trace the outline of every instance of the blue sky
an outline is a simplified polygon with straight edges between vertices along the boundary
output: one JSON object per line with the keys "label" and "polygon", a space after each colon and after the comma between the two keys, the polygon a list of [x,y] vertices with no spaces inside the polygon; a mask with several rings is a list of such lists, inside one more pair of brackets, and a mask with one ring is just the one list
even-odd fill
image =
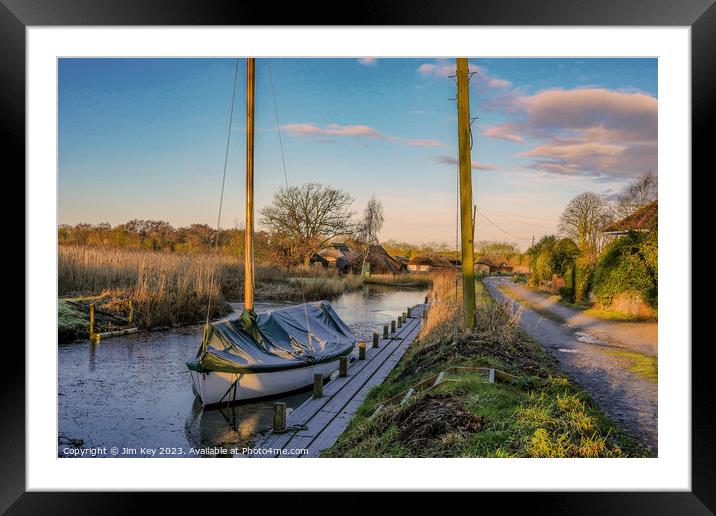
{"label": "blue sky", "polygon": [[[289,185],[315,181],[345,189],[355,198],[354,209],[360,211],[372,194],[384,203],[386,221],[380,239],[455,243],[457,133],[453,60],[419,59],[257,59],[256,204],[260,209],[284,183],[269,69],[275,86]],[[471,81],[471,110],[474,117],[473,184],[479,211],[476,240],[512,240],[525,249],[533,236],[554,232],[560,212],[572,197],[586,190],[610,194],[644,171],[657,172],[656,150],[657,59],[474,59],[469,60],[475,74]],[[164,219],[177,226],[199,223],[215,224],[236,60],[225,59],[60,59],[59,67],[59,223],[121,223],[133,218]],[[222,226],[243,224],[244,180],[245,61],[240,61]]]}

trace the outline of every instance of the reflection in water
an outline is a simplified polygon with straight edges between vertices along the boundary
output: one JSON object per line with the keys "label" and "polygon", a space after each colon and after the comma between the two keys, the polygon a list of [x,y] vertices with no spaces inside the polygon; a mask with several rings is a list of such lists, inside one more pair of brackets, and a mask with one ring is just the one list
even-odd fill
{"label": "reflection in water", "polygon": [[[204,411],[192,392],[191,381],[184,362],[194,356],[201,337],[201,326],[194,326],[169,331],[134,334],[105,340],[98,344],[81,343],[61,346],[58,350],[59,370],[59,433],[82,444],[86,448],[97,446],[139,448],[177,447],[183,451],[183,456],[189,456],[189,449],[222,445],[236,447],[248,445],[254,435],[271,428],[274,400],[248,403],[218,410]],[[425,292],[421,290],[399,290],[395,288],[369,285],[358,291],[342,295],[332,302],[333,307],[359,338],[368,340],[373,333],[411,306],[423,301]],[[289,408],[295,408],[311,395],[309,391],[282,398]],[[279,308],[286,304],[256,303],[257,312]],[[62,457],[64,445],[57,449]],[[235,310],[240,310],[242,305],[234,305]]]}

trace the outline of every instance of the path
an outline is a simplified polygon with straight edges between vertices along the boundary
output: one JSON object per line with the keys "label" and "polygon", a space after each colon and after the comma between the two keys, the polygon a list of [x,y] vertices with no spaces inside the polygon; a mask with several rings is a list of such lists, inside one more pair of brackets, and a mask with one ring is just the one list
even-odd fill
{"label": "path", "polygon": [[[368,341],[365,360],[355,360],[349,368],[347,377],[337,377],[326,384],[321,398],[310,398],[287,416],[287,427],[294,429],[284,433],[272,433],[260,440],[257,448],[271,452],[252,456],[262,458],[285,458],[318,457],[322,451],[330,447],[347,427],[357,408],[362,404],[370,389],[383,382],[415,339],[420,329],[424,305],[419,305],[410,311],[411,315],[403,326],[386,339],[380,339],[378,348],[374,348]],[[299,452],[307,449],[307,453]]]}
{"label": "path", "polygon": [[604,320],[585,314],[583,310],[566,306],[560,303],[557,298],[546,293],[532,290],[523,285],[502,280],[505,284],[509,285],[509,289],[516,293],[518,298],[523,298],[560,319],[570,328],[587,334],[597,340],[608,342],[612,346],[622,347],[653,356],[658,355],[658,322],[648,321],[631,322]]}
{"label": "path", "polygon": [[[523,305],[520,324],[527,333],[538,341],[559,360],[563,370],[589,393],[604,413],[622,424],[625,431],[640,438],[656,454],[658,442],[657,435],[657,383],[629,371],[621,359],[609,351],[627,347],[635,351],[656,353],[656,343],[643,336],[649,332],[634,332],[634,342],[630,342],[631,335],[624,325],[631,324],[608,321],[590,321],[562,310],[558,313],[565,323],[545,317]],[[514,283],[503,278],[489,277],[483,281],[491,295],[499,302],[512,301],[497,287],[502,284],[515,287]],[[528,296],[530,291],[522,287],[518,291],[524,298],[542,307],[545,296]],[[567,307],[550,307],[550,311],[563,308],[572,311]]]}

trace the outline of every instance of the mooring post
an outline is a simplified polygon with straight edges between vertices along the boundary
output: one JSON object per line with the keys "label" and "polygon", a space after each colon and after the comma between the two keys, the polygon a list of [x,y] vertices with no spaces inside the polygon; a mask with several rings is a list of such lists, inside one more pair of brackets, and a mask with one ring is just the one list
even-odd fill
{"label": "mooring post", "polygon": [[383,338],[386,339],[388,338],[389,327],[387,324],[383,326]]}
{"label": "mooring post", "polygon": [[404,325],[407,321],[407,313],[405,312],[403,312],[402,317],[403,321],[402,321]]}
{"label": "mooring post", "polygon": [[314,374],[314,378],[313,397],[316,398],[321,398],[323,395],[323,374]]}
{"label": "mooring post", "polygon": [[89,330],[90,340],[91,342],[95,342],[95,304],[91,303],[89,307],[90,311],[90,326]]}
{"label": "mooring post", "polygon": [[407,307],[407,312],[406,310],[407,318],[410,318],[411,317],[410,313],[411,315],[411,307]]}
{"label": "mooring post", "polygon": [[365,360],[366,356],[366,345],[365,341],[360,341],[359,344],[359,360]]}
{"label": "mooring post", "polygon": [[340,357],[339,364],[339,376],[342,377],[347,377],[348,371],[348,357],[344,356]]}
{"label": "mooring post", "polygon": [[373,348],[378,348],[379,346],[379,337],[378,333],[373,332]]}
{"label": "mooring post", "polygon": [[129,301],[129,311],[128,320],[128,324],[130,327],[133,321],[133,301],[131,298]]}
{"label": "mooring post", "polygon": [[397,328],[401,328],[402,326],[402,315],[399,315],[397,321],[397,325],[396,323]]}
{"label": "mooring post", "polygon": [[285,432],[286,428],[286,406],[285,402],[274,402],[273,406],[274,410],[273,425],[273,432]]}
{"label": "mooring post", "polygon": [[391,322],[391,333],[395,333],[396,329],[396,322],[397,321],[393,320]]}

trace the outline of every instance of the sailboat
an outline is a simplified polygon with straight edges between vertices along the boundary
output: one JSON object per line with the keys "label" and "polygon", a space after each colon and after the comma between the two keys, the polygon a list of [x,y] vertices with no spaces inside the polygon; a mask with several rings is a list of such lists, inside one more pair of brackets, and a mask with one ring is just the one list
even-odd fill
{"label": "sailboat", "polygon": [[236,402],[274,396],[303,389],[314,383],[314,375],[319,374],[326,378],[339,369],[339,358],[349,355],[354,349],[356,338],[349,328],[326,301],[303,304],[258,314],[254,310],[254,261],[253,250],[254,216],[253,190],[254,166],[255,58],[247,58],[246,163],[246,207],[244,308],[240,317],[207,324],[200,348],[193,360],[187,362],[195,394],[199,397],[204,407],[222,406]]}

